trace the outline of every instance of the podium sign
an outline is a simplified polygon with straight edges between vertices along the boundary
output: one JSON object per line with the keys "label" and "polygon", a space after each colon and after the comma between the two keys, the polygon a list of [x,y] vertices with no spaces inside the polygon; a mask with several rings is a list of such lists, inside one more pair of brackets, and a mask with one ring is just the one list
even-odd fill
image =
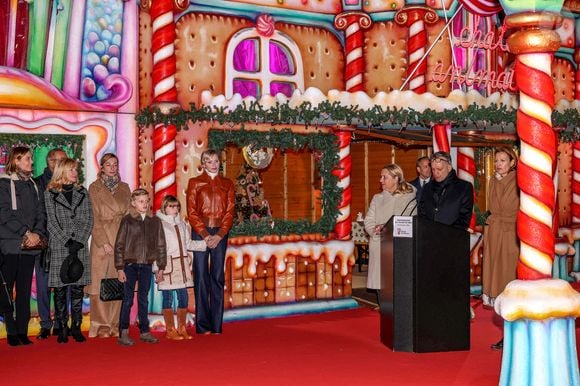
{"label": "podium sign", "polygon": [[386,225],[381,235],[381,285],[380,296],[381,342],[396,351],[417,352],[429,352],[469,350],[470,336],[469,287],[469,232],[417,217],[394,216]]}

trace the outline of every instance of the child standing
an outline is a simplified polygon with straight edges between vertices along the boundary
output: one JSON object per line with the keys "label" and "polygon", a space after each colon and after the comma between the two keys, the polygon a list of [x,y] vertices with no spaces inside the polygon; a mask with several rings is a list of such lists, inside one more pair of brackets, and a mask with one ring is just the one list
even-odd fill
{"label": "child standing", "polygon": [[129,337],[130,312],[133,302],[135,285],[138,281],[138,315],[141,340],[147,343],[157,343],[158,339],[150,333],[148,315],[148,294],[150,286],[152,271],[152,263],[156,263],[159,270],[156,275],[156,281],[163,281],[163,274],[166,264],[166,245],[161,220],[149,212],[150,197],[147,191],[143,189],[135,189],[131,195],[131,207],[129,214],[125,215],[121,221],[115,244],[115,266],[118,271],[118,278],[124,285],[124,293],[120,315],[120,326],[121,332],[117,343],[127,346],[133,345],[134,341]]}
{"label": "child standing", "polygon": [[[187,250],[204,251],[208,248],[204,240],[191,240],[191,229],[182,219],[180,215],[181,206],[177,198],[171,195],[166,195],[162,202],[161,208],[156,214],[161,220],[165,236],[167,252],[167,264],[163,274],[163,280],[158,282],[158,289],[162,291],[162,302],[163,312],[166,328],[166,338],[175,340],[192,339],[186,329],[186,322],[188,299],[187,287],[193,287],[192,268],[192,256]],[[178,302],[177,315],[178,328],[175,330],[173,307],[174,292],[176,293]],[[158,272],[158,267],[154,263],[153,272]]]}

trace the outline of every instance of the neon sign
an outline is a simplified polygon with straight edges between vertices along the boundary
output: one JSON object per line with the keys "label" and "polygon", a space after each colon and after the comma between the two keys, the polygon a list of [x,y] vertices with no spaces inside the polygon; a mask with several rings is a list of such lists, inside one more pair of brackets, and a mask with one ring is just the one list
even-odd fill
{"label": "neon sign", "polygon": [[[487,69],[483,69],[475,71],[473,68],[475,61],[472,61],[469,67],[465,68],[451,64],[446,70],[442,62],[436,64],[431,75],[431,80],[438,83],[442,83],[446,81],[459,84],[461,86],[465,85],[469,87],[473,86],[484,87],[488,86],[492,89],[506,91],[516,91],[514,80],[514,73],[513,69],[499,72]],[[490,31],[485,34],[480,30],[475,29],[470,26],[466,26],[462,28],[459,39],[453,43],[455,47],[470,48],[475,48],[487,50],[498,50],[503,52],[507,52],[507,47],[504,42],[504,37],[506,30],[505,26],[501,26],[498,30],[497,37],[495,31]]]}

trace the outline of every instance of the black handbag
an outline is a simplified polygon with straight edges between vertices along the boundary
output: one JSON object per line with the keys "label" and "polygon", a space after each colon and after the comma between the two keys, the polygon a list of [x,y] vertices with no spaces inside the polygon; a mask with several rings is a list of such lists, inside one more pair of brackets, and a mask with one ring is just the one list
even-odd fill
{"label": "black handbag", "polygon": [[120,282],[117,278],[105,278],[101,280],[100,287],[100,297],[101,301],[114,301],[123,299],[124,288],[124,284]]}

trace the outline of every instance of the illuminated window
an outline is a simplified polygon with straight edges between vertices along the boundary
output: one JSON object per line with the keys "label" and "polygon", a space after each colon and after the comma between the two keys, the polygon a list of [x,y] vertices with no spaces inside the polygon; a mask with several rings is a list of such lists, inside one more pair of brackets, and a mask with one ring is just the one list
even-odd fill
{"label": "illuminated window", "polygon": [[270,37],[260,35],[254,27],[237,32],[228,45],[226,56],[227,60],[226,77],[226,97],[230,98],[236,93],[244,97],[252,96],[259,99],[263,94],[275,95],[280,93],[290,97],[296,89],[304,90],[302,59],[297,46],[289,37],[275,30]]}

